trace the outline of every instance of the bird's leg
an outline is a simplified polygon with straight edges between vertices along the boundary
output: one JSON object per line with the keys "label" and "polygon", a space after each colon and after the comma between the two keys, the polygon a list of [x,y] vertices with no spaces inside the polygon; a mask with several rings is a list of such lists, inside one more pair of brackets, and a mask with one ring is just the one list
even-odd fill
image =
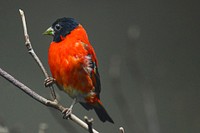
{"label": "bird's leg", "polygon": [[46,87],[48,87],[54,84],[56,80],[55,79],[51,77],[47,77],[44,81],[45,88]]}
{"label": "bird's leg", "polygon": [[72,103],[69,108],[65,108],[62,112],[64,114],[63,118],[65,119],[69,118],[70,114],[71,116],[73,106],[76,104],[77,99],[75,98],[74,98]]}

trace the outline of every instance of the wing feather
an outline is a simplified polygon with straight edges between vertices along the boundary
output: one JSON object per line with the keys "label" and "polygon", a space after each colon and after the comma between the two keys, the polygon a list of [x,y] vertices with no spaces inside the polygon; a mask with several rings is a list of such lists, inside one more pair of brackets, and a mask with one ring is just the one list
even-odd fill
{"label": "wing feather", "polygon": [[90,47],[88,44],[82,43],[85,49],[88,51],[88,55],[85,56],[85,61],[84,70],[89,74],[91,79],[92,79],[93,84],[95,88],[94,92],[97,94],[98,98],[100,98],[101,85],[100,80],[100,76],[98,70],[98,64],[94,50],[91,45]]}

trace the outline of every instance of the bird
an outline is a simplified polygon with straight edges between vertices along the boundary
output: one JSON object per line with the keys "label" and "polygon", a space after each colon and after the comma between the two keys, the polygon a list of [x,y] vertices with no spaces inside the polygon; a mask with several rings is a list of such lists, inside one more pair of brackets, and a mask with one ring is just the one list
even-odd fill
{"label": "bird", "polygon": [[90,110],[94,109],[97,115],[102,122],[107,122],[114,123],[113,119],[109,115],[105,109],[100,99],[101,86],[100,77],[98,70],[98,63],[96,55],[94,49],[90,43],[87,33],[83,26],[79,22],[73,18],[64,17],[56,20],[43,34],[52,36],[53,40],[50,44],[48,51],[48,62],[52,76],[52,78],[49,78],[46,82],[48,86],[48,81],[55,82],[59,89],[63,91],[69,95],[73,100],[71,106],[67,109],[62,112],[67,116],[71,114],[73,106],[77,103],[80,103],[86,110]]}

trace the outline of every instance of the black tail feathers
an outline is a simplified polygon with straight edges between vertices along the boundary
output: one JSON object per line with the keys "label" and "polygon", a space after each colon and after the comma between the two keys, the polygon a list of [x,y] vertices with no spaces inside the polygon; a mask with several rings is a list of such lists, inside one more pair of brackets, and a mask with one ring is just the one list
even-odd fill
{"label": "black tail feathers", "polygon": [[110,117],[105,109],[101,103],[97,102],[97,103],[94,104],[96,105],[93,105],[85,103],[80,103],[84,108],[88,110],[93,109],[94,109],[99,118],[102,122],[108,121],[112,123],[114,123],[114,122],[111,117]]}
{"label": "black tail feathers", "polygon": [[97,103],[98,104],[94,106],[94,109],[99,118],[102,122],[108,121],[112,123],[114,123],[114,122],[111,117],[110,117],[105,109],[102,105],[103,104]]}

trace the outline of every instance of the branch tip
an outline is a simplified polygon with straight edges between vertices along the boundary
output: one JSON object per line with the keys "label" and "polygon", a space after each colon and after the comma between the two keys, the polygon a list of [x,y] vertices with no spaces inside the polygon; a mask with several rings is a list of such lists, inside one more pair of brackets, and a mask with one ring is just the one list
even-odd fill
{"label": "branch tip", "polygon": [[19,9],[20,14],[23,15],[24,13],[22,9]]}
{"label": "branch tip", "polygon": [[124,128],[122,127],[119,128],[120,132],[121,133],[125,133]]}

